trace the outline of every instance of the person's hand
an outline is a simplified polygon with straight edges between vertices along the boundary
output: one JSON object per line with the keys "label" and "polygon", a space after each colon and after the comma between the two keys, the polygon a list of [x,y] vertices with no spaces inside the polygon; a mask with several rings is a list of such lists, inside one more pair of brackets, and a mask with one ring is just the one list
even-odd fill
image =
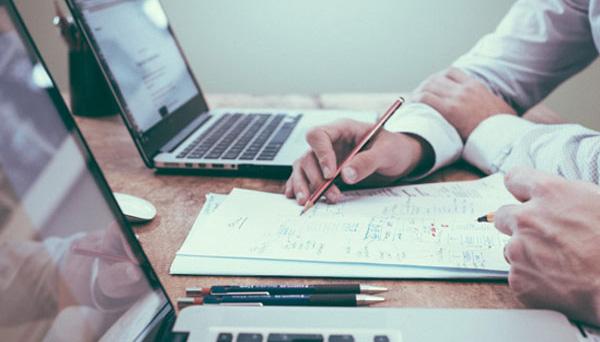
{"label": "person's hand", "polygon": [[517,168],[509,172],[505,178],[506,187],[522,204],[505,206],[496,211],[495,226],[502,232],[512,236],[505,248],[505,257],[511,266],[508,279],[510,286],[520,301],[530,307],[553,309],[563,312],[572,319],[600,326],[600,189],[597,185],[580,181],[569,181],[557,176],[550,175],[528,168]]}
{"label": "person's hand", "polygon": [[[107,310],[118,310],[129,305],[131,301],[137,299],[143,292],[148,290],[143,273],[122,234],[117,223],[112,221],[105,229],[90,232],[72,241],[61,265],[62,271],[69,283],[65,285],[65,289],[62,302],[92,305],[98,305]],[[85,252],[93,252],[107,255],[107,257],[88,255]],[[97,267],[97,271],[93,270]]]}
{"label": "person's hand", "polygon": [[[284,192],[288,198],[296,198],[300,205],[304,205],[311,194],[315,190],[328,179],[332,178],[338,166],[368,131],[372,128],[372,124],[351,120],[343,120],[335,123],[314,128],[309,131],[306,137],[311,149],[294,163],[292,173],[286,184]],[[381,130],[374,140],[369,144],[369,148],[357,154],[341,172],[341,179],[347,184],[356,184],[366,179],[379,184],[393,181],[411,172],[418,166],[426,168],[430,162],[429,158],[432,154],[430,145],[419,138],[409,135]],[[341,199],[341,193],[338,187],[333,184],[324,195],[329,203],[335,203]]]}
{"label": "person's hand", "polygon": [[142,293],[147,290],[147,285],[142,271],[130,249],[129,245],[125,239],[116,221],[108,227],[99,242],[101,250],[109,254],[122,257],[123,261],[116,262],[100,258],[97,281],[98,287],[104,296],[115,299],[122,298],[135,298]]}
{"label": "person's hand", "polygon": [[427,104],[435,109],[451,124],[456,128],[463,141],[467,139],[473,130],[484,120],[495,114],[515,114],[514,110],[504,100],[490,92],[485,85],[456,68],[449,69],[433,75],[420,84],[411,96],[411,101]]}

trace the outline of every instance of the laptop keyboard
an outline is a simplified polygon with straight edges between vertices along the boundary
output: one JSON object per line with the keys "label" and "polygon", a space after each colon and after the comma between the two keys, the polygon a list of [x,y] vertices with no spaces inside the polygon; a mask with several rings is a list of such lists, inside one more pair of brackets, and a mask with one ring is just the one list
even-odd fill
{"label": "laptop keyboard", "polygon": [[236,114],[223,114],[211,126],[195,139],[178,154],[176,158],[227,160],[257,160],[266,161],[273,160],[301,118],[301,114],[291,118],[284,114]]}
{"label": "laptop keyboard", "polygon": [[[272,333],[267,335],[266,340],[262,334],[258,333],[241,333],[237,334],[237,338],[234,338],[234,333],[220,333],[217,337],[216,342],[354,342],[356,341],[354,336],[349,334],[334,334],[330,335],[326,338],[323,334],[306,334],[304,333],[300,334],[292,333],[288,334],[284,333]],[[391,342],[390,338],[386,335],[375,335],[369,340],[375,342]]]}

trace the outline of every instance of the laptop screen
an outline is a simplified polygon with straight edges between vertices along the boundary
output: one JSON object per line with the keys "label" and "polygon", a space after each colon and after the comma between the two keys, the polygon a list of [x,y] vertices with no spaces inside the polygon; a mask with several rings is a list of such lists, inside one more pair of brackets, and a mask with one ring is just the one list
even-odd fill
{"label": "laptop screen", "polygon": [[166,16],[158,0],[133,1],[97,0],[76,0],[77,3],[93,34],[101,56],[110,67],[112,76],[119,87],[126,105],[126,112],[138,133],[143,133],[180,108],[198,93],[197,89],[174,39],[169,30]]}
{"label": "laptop screen", "polygon": [[172,309],[133,234],[126,225],[97,166],[84,145],[42,64],[38,62],[35,52],[18,20],[13,8],[6,0],[0,0],[0,238],[0,337],[6,341],[71,340],[83,341],[103,339],[109,341],[126,341],[140,339],[163,313]]}

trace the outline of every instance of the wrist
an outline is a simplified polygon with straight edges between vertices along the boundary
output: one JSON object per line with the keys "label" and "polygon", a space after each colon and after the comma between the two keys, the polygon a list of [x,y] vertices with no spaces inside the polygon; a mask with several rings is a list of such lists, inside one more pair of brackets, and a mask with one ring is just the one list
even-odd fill
{"label": "wrist", "polygon": [[406,139],[409,153],[406,154],[410,159],[408,164],[409,166],[403,176],[408,177],[412,177],[427,173],[433,167],[435,160],[435,154],[432,145],[421,137],[417,135],[409,133],[398,133],[403,135]]}

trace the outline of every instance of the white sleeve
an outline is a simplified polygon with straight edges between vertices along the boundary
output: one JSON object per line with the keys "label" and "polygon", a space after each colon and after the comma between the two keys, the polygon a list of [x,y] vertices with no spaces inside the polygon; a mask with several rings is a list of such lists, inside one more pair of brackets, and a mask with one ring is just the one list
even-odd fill
{"label": "white sleeve", "polygon": [[407,103],[403,108],[386,123],[385,127],[388,131],[403,133],[409,133],[420,137],[430,144],[434,152],[434,163],[432,168],[421,174],[413,175],[412,179],[418,179],[426,176],[440,168],[457,160],[460,156],[463,146],[462,140],[454,127],[449,123],[434,109],[427,105],[419,103]]}
{"label": "white sleeve", "polygon": [[470,51],[455,62],[454,66],[479,79],[491,89],[496,95],[500,96],[518,112],[523,113],[540,101],[562,82],[587,66],[599,55],[594,43],[589,14],[589,1],[541,0],[518,0],[512,7],[493,33],[482,38]]}
{"label": "white sleeve", "polygon": [[575,179],[588,181],[599,184],[600,150],[600,132],[595,131],[576,124],[568,124],[554,125],[536,124],[512,115],[498,115],[485,120],[475,129],[467,141],[463,153],[463,158],[486,173],[505,172],[516,166],[528,166],[569,179]]}

